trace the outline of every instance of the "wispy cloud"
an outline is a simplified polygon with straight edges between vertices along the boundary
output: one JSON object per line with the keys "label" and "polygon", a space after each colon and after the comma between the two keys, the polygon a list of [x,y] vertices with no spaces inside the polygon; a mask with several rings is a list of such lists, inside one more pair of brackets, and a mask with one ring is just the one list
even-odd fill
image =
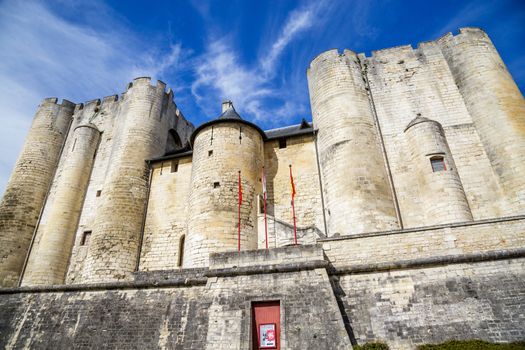
{"label": "wispy cloud", "polygon": [[122,91],[127,81],[139,75],[147,75],[158,77],[170,70],[176,69],[183,51],[180,45],[173,45],[164,52],[145,50],[142,42],[130,32],[113,16],[107,14],[104,5],[94,2],[91,9],[98,12],[91,15],[93,25],[71,22],[53,12],[46,4],[35,1],[8,1],[0,3],[0,73],[2,80],[0,87],[0,103],[2,107],[0,137],[0,193],[2,193],[13,165],[20,150],[36,107],[42,98],[52,96],[62,97],[78,102]]}
{"label": "wispy cloud", "polygon": [[239,53],[231,43],[228,36],[210,40],[205,53],[196,59],[195,70],[196,78],[192,85],[192,93],[203,110],[211,116],[218,106],[217,100],[232,99],[241,111],[245,112],[258,122],[267,127],[275,126],[284,120],[305,113],[307,108],[307,96],[304,90],[302,95],[295,93],[285,87],[286,79],[278,79],[275,68],[287,46],[302,33],[306,31],[315,25],[315,9],[320,7],[320,3],[291,11],[278,34],[268,46],[260,51],[268,53],[258,58],[255,64],[251,65],[241,62]]}
{"label": "wispy cloud", "polygon": [[273,70],[276,61],[286,47],[299,33],[312,27],[314,23],[313,8],[312,6],[299,10],[292,11],[279,36],[272,45],[267,56],[264,57],[261,62],[263,71],[267,74]]}

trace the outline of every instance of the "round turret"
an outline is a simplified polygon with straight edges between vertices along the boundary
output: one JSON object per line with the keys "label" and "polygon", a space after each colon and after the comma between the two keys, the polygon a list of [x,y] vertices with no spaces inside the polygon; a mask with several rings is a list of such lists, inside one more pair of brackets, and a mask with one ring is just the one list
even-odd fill
{"label": "round turret", "polygon": [[99,142],[100,133],[94,125],[87,124],[76,127],[73,133],[73,144],[70,150],[66,150],[65,159],[60,176],[57,180],[54,199],[49,205],[49,211],[46,225],[40,226],[37,232],[39,239],[32,249],[24,277],[21,285],[41,285],[60,284],[64,283],[65,276],[74,241],[74,237],[83,201],[89,180],[96,150]]}
{"label": "round turret", "polygon": [[398,228],[395,208],[373,115],[358,57],[352,52],[346,50],[343,55],[334,50],[323,53],[313,60],[308,70],[308,80],[314,127],[318,130],[317,138],[322,181],[325,201],[328,235],[341,234],[350,234]]}
{"label": "round turret", "polygon": [[25,143],[6,188],[5,193],[0,204],[0,286],[9,287],[16,286],[23,268],[24,263],[38,219],[51,183],[53,179],[63,144],[69,129],[75,104],[65,100],[59,105],[56,98],[44,99],[38,108]]}
{"label": "round turret", "polygon": [[89,246],[79,283],[119,281],[131,278],[131,274],[135,270],[138,257],[140,239],[148,191],[148,168],[145,160],[164,154],[169,129],[168,125],[169,119],[165,116],[168,96],[165,91],[165,84],[159,81],[156,86],[151,85],[150,78],[137,78],[129,86],[122,99],[119,114],[116,118],[117,124],[106,177],[101,193],[100,204],[97,209]]}
{"label": "round turret", "polygon": [[419,116],[409,123],[405,130],[405,134],[407,138],[411,153],[412,163],[415,171],[414,184],[418,184],[418,190],[421,207],[425,215],[425,222],[430,225],[469,221],[473,219],[466,196],[441,124],[436,121]]}
{"label": "round turret", "polygon": [[216,119],[202,125],[195,130],[191,138],[193,146],[192,173],[191,189],[189,201],[188,229],[185,244],[183,267],[196,267],[207,266],[210,253],[236,250],[238,238],[238,188],[239,170],[242,187],[242,201],[240,210],[241,226],[241,250],[257,249],[257,194],[261,192],[260,174],[263,164],[263,141],[266,135],[259,127],[242,119],[235,110],[230,101],[223,103],[223,113]]}

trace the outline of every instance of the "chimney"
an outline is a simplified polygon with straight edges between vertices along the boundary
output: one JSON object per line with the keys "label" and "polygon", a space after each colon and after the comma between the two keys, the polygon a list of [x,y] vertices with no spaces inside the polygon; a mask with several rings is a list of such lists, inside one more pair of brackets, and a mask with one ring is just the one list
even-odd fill
{"label": "chimney", "polygon": [[222,102],[222,113],[223,113],[227,110],[231,108],[233,108],[233,104],[231,100],[227,100]]}

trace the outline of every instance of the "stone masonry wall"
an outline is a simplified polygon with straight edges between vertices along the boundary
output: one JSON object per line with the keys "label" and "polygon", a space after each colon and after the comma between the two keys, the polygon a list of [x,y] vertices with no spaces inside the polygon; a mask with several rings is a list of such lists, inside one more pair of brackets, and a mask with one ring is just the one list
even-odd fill
{"label": "stone masonry wall", "polygon": [[172,288],[55,292],[0,295],[0,307],[2,314],[0,321],[0,348],[13,349],[40,348],[67,349],[205,349],[210,298],[202,285],[192,287]]}
{"label": "stone masonry wall", "polygon": [[[190,156],[156,163],[151,166],[153,170],[142,246],[139,270],[144,271],[174,269],[179,267],[179,254],[184,247],[181,247],[181,240],[187,231],[187,205],[189,196],[192,164]],[[172,172],[172,163],[177,163],[177,172]]]}
{"label": "stone masonry wall", "polygon": [[489,252],[493,251],[519,249],[525,247],[525,216],[506,219],[481,221],[472,223],[444,225],[410,230],[379,233],[359,236],[354,238],[350,237],[344,237],[340,239],[322,239],[323,248],[330,262],[338,269],[350,266],[373,264],[377,265],[410,260],[445,256],[457,254],[465,254]]}
{"label": "stone masonry wall", "polygon": [[[438,40],[419,44],[416,50],[410,46],[402,46],[373,52],[371,58],[359,55],[366,68],[372,95],[380,124],[396,190],[404,227],[416,227],[430,224],[419,209],[425,204],[417,186],[413,186],[413,167],[417,166],[410,157],[410,149],[403,131],[411,120],[418,114],[438,122],[442,125],[464,189],[474,220],[520,214],[519,205],[510,205],[512,195],[504,194],[497,168],[502,161],[494,162],[498,148],[487,143],[490,137],[481,135],[482,130],[496,130],[498,140],[507,139],[502,133],[507,133],[510,138],[517,137],[522,121],[518,116],[515,123],[503,121],[497,125],[504,125],[512,130],[495,127],[479,129],[484,120],[495,120],[493,116],[504,119],[511,115],[516,115],[523,104],[523,97],[519,98],[514,85],[504,68],[494,66],[499,57],[489,42],[483,38],[478,42],[477,34],[472,34],[466,29],[454,38],[450,35]],[[488,119],[482,116],[474,118],[474,114],[481,110],[476,103],[496,98],[490,91],[485,91],[485,87],[492,89],[494,84],[489,84],[485,81],[476,80],[476,84],[463,78],[467,72],[469,77],[478,77],[482,74],[487,74],[498,84],[497,93],[504,97],[503,91],[508,91],[510,110],[490,111]],[[519,180],[509,173],[506,179],[519,191]],[[515,158],[524,152],[515,151],[505,155],[500,159]],[[462,45],[468,47],[477,53],[464,54],[463,50],[454,48]],[[517,165],[519,161],[512,164],[506,162],[507,170]],[[521,147],[521,142],[512,141],[517,148]],[[494,102],[491,106],[502,105]],[[485,107],[483,111],[491,110]]]}
{"label": "stone masonry wall", "polygon": [[[292,243],[293,229],[284,229],[285,225],[279,225],[279,220],[287,223],[289,228],[293,227],[293,223],[291,203],[291,187],[289,171],[289,167],[291,163],[296,191],[295,202],[295,213],[297,226],[303,228],[309,227],[320,234],[324,234],[324,227],[320,187],[313,135],[306,135],[287,138],[286,148],[279,148],[279,140],[273,140],[265,143],[265,169],[267,185],[267,207],[268,225],[269,247],[272,248],[284,243]],[[264,215],[259,215],[259,248],[265,248],[264,233]],[[259,202],[259,213],[263,212]]]}
{"label": "stone masonry wall", "polygon": [[351,331],[351,337],[361,344],[372,341],[382,341],[388,343],[391,349],[413,349],[417,344],[438,343],[453,339],[482,339],[493,342],[522,341],[525,337],[525,259],[516,259],[464,264],[457,264],[435,267],[360,274],[342,275],[334,278],[334,285],[340,296]]}

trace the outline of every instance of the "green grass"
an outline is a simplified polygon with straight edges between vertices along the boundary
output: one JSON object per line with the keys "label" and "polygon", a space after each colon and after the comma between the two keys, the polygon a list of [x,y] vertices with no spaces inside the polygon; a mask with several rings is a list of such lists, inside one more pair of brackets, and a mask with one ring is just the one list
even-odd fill
{"label": "green grass", "polygon": [[371,343],[366,343],[362,345],[353,345],[353,349],[356,350],[389,350],[389,348],[387,344],[386,343],[378,342],[369,342]]}
{"label": "green grass", "polygon": [[439,344],[431,344],[421,345],[416,348],[419,350],[525,350],[525,341],[510,343],[490,343],[485,341],[479,340],[452,340]]}

